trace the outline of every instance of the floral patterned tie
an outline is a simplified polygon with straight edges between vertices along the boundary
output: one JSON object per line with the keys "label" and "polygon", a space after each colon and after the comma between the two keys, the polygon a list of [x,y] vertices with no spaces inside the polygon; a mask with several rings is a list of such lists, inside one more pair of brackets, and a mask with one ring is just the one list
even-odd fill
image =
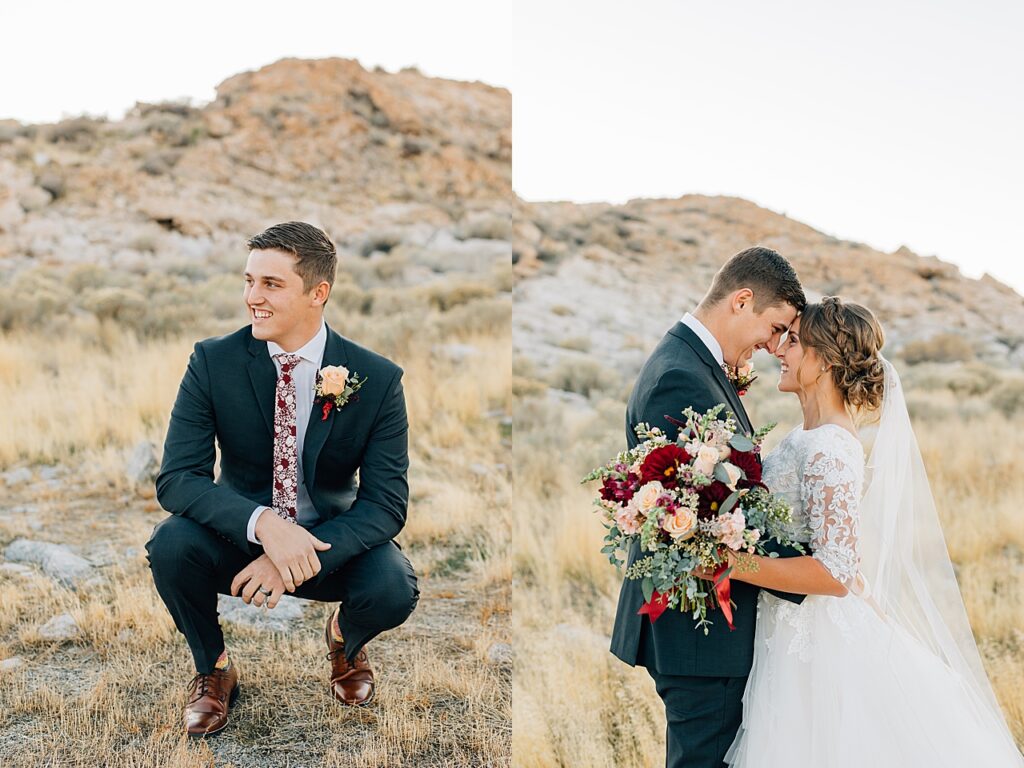
{"label": "floral patterned tie", "polygon": [[273,356],[280,363],[280,374],[277,381],[274,417],[274,469],[272,503],[278,515],[292,522],[296,522],[297,506],[297,465],[298,461],[296,419],[296,388],[292,372],[302,358],[291,354],[278,354]]}

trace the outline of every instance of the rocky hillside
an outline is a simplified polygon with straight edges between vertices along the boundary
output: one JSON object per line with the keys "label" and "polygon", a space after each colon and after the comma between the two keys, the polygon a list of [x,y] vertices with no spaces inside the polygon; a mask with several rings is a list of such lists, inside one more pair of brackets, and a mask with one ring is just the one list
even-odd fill
{"label": "rocky hillside", "polygon": [[367,258],[376,250],[388,251],[409,236],[419,243],[436,235],[456,249],[464,239],[507,239],[511,190],[511,105],[509,92],[483,84],[428,78],[412,68],[395,73],[366,70],[355,61],[342,59],[306,60],[285,59],[253,72],[241,73],[219,84],[216,100],[204,106],[170,103],[138,105],[120,122],[82,117],[42,126],[0,121],[0,271],[9,275],[38,264],[86,263],[141,271],[157,257],[160,262],[182,258],[201,263],[228,249],[236,254],[244,238],[285,217],[319,223],[338,240],[340,248]]}
{"label": "rocky hillside", "polygon": [[518,280],[515,299],[514,334],[516,352],[544,370],[573,358],[596,357],[631,379],[655,342],[675,320],[699,301],[717,268],[732,254],[755,243],[775,248],[792,261],[812,300],[828,293],[864,303],[876,312],[888,332],[887,350],[912,362],[965,362],[973,359],[1024,368],[1024,298],[989,276],[976,280],[966,278],[953,265],[903,249],[885,254],[858,242],[839,240],[789,218],[738,198],[689,195],[676,199],[637,199],[624,205],[518,202],[515,224],[514,262]]}
{"label": "rocky hillside", "polygon": [[[0,398],[0,535],[0,712],[0,766],[234,766],[244,768],[305,765],[416,766],[510,764],[512,644],[508,500],[511,496],[510,322],[512,290],[509,93],[485,85],[429,79],[416,72],[368,72],[352,61],[285,61],[226,80],[210,105],[140,104],[122,121],[71,119],[52,125],[0,124]],[[355,712],[337,706],[327,692],[323,640],[325,606],[290,600],[267,613],[223,596],[219,607],[231,654],[239,663],[245,691],[224,734],[212,743],[185,743],[180,734],[186,682],[195,672],[186,647],[154,589],[143,546],[165,513],[154,497],[153,478],[172,403],[194,339],[232,331],[248,321],[242,298],[245,239],[271,223],[300,218],[324,227],[338,245],[340,267],[325,317],[332,328],[402,364],[410,425],[410,514],[399,540],[416,569],[422,598],[407,624],[376,639],[369,651],[381,683],[374,706]]]}

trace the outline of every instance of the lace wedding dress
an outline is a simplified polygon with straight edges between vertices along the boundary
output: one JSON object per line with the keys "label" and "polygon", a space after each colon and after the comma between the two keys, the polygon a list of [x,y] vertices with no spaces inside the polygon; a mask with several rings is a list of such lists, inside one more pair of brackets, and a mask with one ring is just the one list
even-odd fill
{"label": "lace wedding dress", "polygon": [[[949,627],[970,632],[957,590],[958,611],[946,617],[920,586],[929,582],[956,589],[951,567],[938,575],[916,571],[913,558],[929,550],[928,561],[949,560],[939,533],[941,550],[886,549],[887,544],[906,544],[927,532],[934,536],[939,524],[921,513],[935,513],[916,442],[887,457],[882,440],[914,440],[895,372],[887,363],[888,389],[904,413],[883,415],[872,458],[883,468],[873,478],[883,485],[861,503],[865,482],[865,460],[860,440],[841,427],[828,424],[812,430],[794,429],[764,460],[764,482],[793,505],[793,518],[788,535],[809,545],[810,553],[852,592],[843,598],[810,595],[799,606],[762,591],[759,598],[754,661],[744,696],[743,724],[725,760],[739,768],[898,768],[984,765],[988,768],[1024,765],[996,704],[972,639],[953,635]],[[885,462],[903,461],[908,451],[916,462],[891,469]],[[864,560],[860,549],[865,545],[885,552]],[[871,592],[866,567],[882,589]],[[886,531],[881,525],[889,516],[894,527]],[[879,491],[896,496],[889,505]],[[918,510],[916,518],[904,506]],[[916,580],[917,590],[905,587]]]}

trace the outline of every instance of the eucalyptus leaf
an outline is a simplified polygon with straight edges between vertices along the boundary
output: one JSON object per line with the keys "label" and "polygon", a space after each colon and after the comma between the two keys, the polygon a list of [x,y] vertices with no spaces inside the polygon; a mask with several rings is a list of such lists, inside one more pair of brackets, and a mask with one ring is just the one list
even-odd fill
{"label": "eucalyptus leaf", "polygon": [[652,598],[654,589],[654,583],[651,577],[647,576],[641,581],[641,587],[645,602],[650,602]]}
{"label": "eucalyptus leaf", "polygon": [[737,433],[729,440],[729,445],[734,449],[741,452],[750,452],[754,447],[754,443],[744,435]]}
{"label": "eucalyptus leaf", "polygon": [[719,509],[719,514],[724,514],[731,511],[743,494],[741,491],[735,491],[724,501]]}

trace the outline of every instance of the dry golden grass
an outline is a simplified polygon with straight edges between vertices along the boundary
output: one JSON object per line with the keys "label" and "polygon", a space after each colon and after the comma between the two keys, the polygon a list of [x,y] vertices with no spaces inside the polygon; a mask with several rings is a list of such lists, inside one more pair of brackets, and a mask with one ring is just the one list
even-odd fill
{"label": "dry golden grass", "polygon": [[145,344],[117,326],[96,323],[66,334],[50,335],[24,333],[5,335],[0,346],[0,402],[16,404],[14,408],[5,408],[0,423],[0,465],[7,466],[19,460],[46,463],[65,461],[84,453],[91,466],[108,455],[108,449],[119,450],[145,438],[161,444],[167,420],[192,343],[185,339]]}
{"label": "dry golden grass", "polygon": [[[53,486],[40,479],[6,489],[0,516],[0,548],[19,536],[69,544],[80,553],[114,552],[95,587],[73,591],[45,577],[0,573],[0,658],[22,656],[25,665],[0,674],[0,764],[7,766],[349,766],[424,766],[509,765],[511,757],[511,669],[488,658],[493,644],[510,642],[510,430],[505,422],[511,408],[509,300],[491,297],[459,306],[464,322],[438,309],[373,318],[329,306],[328,323],[347,336],[392,357],[404,367],[411,436],[409,525],[399,538],[420,576],[421,600],[410,621],[368,646],[380,681],[377,702],[363,711],[340,707],[329,697],[321,627],[331,606],[309,603],[299,630],[285,635],[225,624],[228,647],[241,672],[242,695],[227,730],[207,743],[191,743],[182,736],[180,722],[185,684],[194,673],[189,653],[153,587],[142,547],[164,512],[129,486],[123,476],[126,454],[141,439],[161,445],[170,408],[194,340],[209,333],[144,341],[118,325],[82,322],[57,335],[19,331],[0,337],[0,401],[13,405],[0,412],[0,468],[53,464],[73,469]],[[68,610],[81,626],[81,638],[67,644],[47,641],[36,631],[48,618]],[[478,351],[457,364],[431,348],[450,341],[473,346]]]}
{"label": "dry golden grass", "polygon": [[[623,448],[624,402],[620,396],[591,395],[593,411],[536,397],[543,389],[524,379],[517,384],[514,456],[516,491],[513,507],[515,580],[513,623],[517,647],[533,649],[517,658],[514,676],[514,714],[513,751],[517,765],[532,768],[585,765],[636,768],[660,764],[664,758],[664,709],[645,670],[622,664],[607,651],[621,577],[599,552],[604,531],[591,507],[592,489],[579,485],[579,477]],[[1024,446],[1024,415],[1008,420],[981,400],[971,403],[971,416],[917,420],[916,429],[970,616],[993,685],[1018,742],[1024,744],[1024,530],[1020,523],[1019,500],[1024,494],[1024,477],[1018,461]],[[762,381],[750,392],[748,406],[755,423],[781,422],[768,440],[769,449],[799,420],[799,409]]]}

